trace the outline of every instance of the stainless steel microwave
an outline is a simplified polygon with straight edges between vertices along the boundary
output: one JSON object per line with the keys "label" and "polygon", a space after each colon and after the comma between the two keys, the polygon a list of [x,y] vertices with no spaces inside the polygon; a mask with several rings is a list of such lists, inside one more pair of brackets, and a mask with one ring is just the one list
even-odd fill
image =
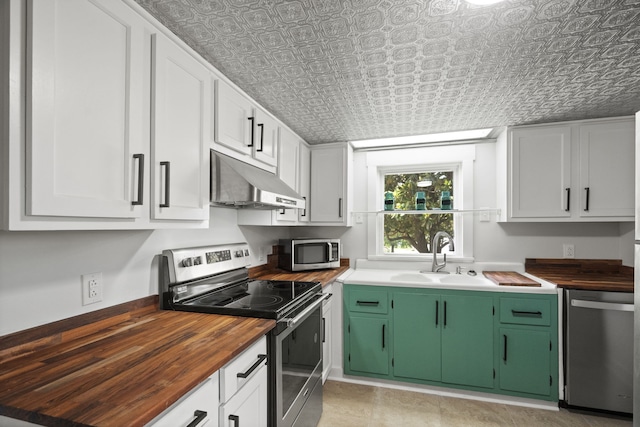
{"label": "stainless steel microwave", "polygon": [[340,239],[308,238],[298,238],[296,239],[280,239],[279,243],[278,264],[280,268],[290,271],[299,271],[332,268],[338,268],[340,265]]}

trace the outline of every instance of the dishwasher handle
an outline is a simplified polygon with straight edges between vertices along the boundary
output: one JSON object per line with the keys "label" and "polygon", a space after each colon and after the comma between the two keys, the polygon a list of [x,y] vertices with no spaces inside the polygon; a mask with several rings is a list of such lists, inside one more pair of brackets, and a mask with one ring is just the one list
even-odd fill
{"label": "dishwasher handle", "polygon": [[571,299],[571,306],[576,307],[593,309],[606,310],[619,311],[634,312],[634,304],[616,303],[605,302],[585,300]]}

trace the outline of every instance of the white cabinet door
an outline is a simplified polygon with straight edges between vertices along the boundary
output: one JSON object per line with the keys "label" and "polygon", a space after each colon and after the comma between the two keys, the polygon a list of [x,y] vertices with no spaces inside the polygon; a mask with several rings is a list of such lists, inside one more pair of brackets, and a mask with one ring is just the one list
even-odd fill
{"label": "white cabinet door", "polygon": [[510,190],[511,201],[510,210],[512,218],[567,218],[571,216],[571,191],[575,191],[571,187],[571,128],[567,126],[548,126],[540,128],[513,129],[511,135],[511,182]]}
{"label": "white cabinet door", "polygon": [[278,166],[279,128],[278,122],[260,108],[256,108],[255,115],[255,123],[256,129],[254,134],[255,140],[253,146],[253,158],[271,166]]}
{"label": "white cabinet door", "polygon": [[74,217],[134,218],[141,217],[142,206],[132,204],[139,196],[137,188],[138,172],[141,166],[134,156],[146,152],[148,146],[143,130],[144,61],[145,55],[142,19],[123,3],[80,0],[32,0],[28,15],[28,29],[31,41],[27,53],[27,214]]}
{"label": "white cabinet door", "polygon": [[[299,150],[301,142],[298,137],[287,129],[281,129],[278,153],[278,163],[277,174],[280,179],[296,192],[298,191],[298,180]],[[281,221],[296,222],[298,218],[298,209],[279,209],[277,212],[277,220]]]}
{"label": "white cabinet door", "polygon": [[209,215],[208,195],[209,153],[204,141],[209,132],[209,111],[210,75],[208,70],[193,57],[161,34],[155,34],[153,41],[154,51],[152,68],[154,80],[152,110],[152,147],[151,154],[153,219],[198,220],[207,219]]}
{"label": "white cabinet door", "polygon": [[310,196],[311,162],[311,152],[309,148],[305,143],[301,143],[300,146],[299,174],[298,179],[298,189],[299,193],[306,203],[306,208],[298,210],[298,222],[303,223],[308,223],[310,218],[309,209],[311,201]]}
{"label": "white cabinet door", "polygon": [[578,190],[580,194],[580,204],[577,208],[581,217],[633,217],[635,208],[635,188],[634,184],[635,150],[634,120],[629,120],[589,124],[581,126],[579,134],[579,145],[580,161],[579,165],[580,183]]}
{"label": "white cabinet door", "polygon": [[267,368],[264,364],[245,385],[230,399],[220,407],[220,412],[219,427],[235,427],[240,426],[263,427],[267,427]]}
{"label": "white cabinet door", "polygon": [[311,187],[310,222],[315,223],[324,223],[336,225],[350,225],[349,212],[349,198],[350,179],[349,174],[350,162],[349,147],[343,144],[312,147],[311,156]]}
{"label": "white cabinet door", "polygon": [[[331,297],[323,302],[322,319],[323,324],[322,329],[323,333],[322,337],[323,341],[323,358],[322,381],[324,383],[328,377],[332,366],[332,323],[333,297]],[[329,284],[323,290],[324,293],[331,293],[333,285]]]}
{"label": "white cabinet door", "polygon": [[215,85],[215,109],[214,113],[215,121],[215,142],[244,155],[252,156],[253,144],[256,130],[254,104],[248,99],[224,82],[220,80],[216,80]]}

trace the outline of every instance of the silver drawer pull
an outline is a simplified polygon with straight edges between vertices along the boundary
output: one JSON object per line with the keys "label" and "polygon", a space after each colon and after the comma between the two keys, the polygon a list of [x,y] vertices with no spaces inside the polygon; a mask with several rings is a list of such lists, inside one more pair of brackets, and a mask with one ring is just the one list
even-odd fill
{"label": "silver drawer pull", "polygon": [[238,378],[246,378],[250,376],[261,364],[267,357],[267,355],[265,354],[258,354],[258,359],[247,371],[236,374]]}

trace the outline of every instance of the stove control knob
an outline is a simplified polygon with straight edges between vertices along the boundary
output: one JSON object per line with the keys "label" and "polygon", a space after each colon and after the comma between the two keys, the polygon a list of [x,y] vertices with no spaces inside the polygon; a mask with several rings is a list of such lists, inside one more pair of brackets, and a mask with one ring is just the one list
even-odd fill
{"label": "stove control knob", "polygon": [[182,267],[191,267],[193,265],[193,261],[192,258],[185,258],[181,263]]}

